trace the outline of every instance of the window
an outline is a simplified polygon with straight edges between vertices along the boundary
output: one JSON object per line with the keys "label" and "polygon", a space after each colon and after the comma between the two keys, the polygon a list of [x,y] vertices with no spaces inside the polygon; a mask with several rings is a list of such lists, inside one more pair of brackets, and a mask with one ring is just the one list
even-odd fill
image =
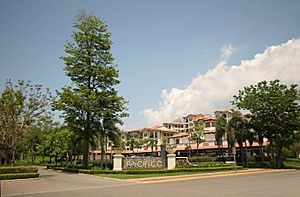
{"label": "window", "polygon": [[205,122],[205,127],[210,127],[210,122]]}
{"label": "window", "polygon": [[153,135],[153,132],[151,132],[149,137],[151,138],[155,137]]}
{"label": "window", "polygon": [[111,142],[108,142],[108,146],[110,147],[111,146]]}
{"label": "window", "polygon": [[176,139],[176,144],[180,144],[180,140],[178,139]]}

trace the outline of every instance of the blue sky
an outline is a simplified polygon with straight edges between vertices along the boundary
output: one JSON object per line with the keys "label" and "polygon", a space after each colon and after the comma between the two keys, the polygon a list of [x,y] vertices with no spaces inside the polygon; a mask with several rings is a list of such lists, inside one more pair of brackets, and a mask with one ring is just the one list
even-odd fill
{"label": "blue sky", "polygon": [[[241,65],[241,60],[252,60],[257,53],[262,53],[270,46],[278,46],[292,39],[298,39],[300,35],[300,27],[299,23],[300,15],[300,1],[294,0],[251,1],[191,0],[182,1],[170,0],[154,0],[150,1],[142,0],[114,0],[110,1],[94,0],[54,0],[50,1],[32,0],[23,1],[11,0],[1,0],[0,5],[0,55],[1,59],[0,66],[0,90],[2,90],[6,79],[10,78],[15,81],[19,79],[31,80],[35,83],[42,84],[54,91],[69,83],[68,78],[64,75],[63,64],[59,57],[64,55],[64,44],[72,32],[72,21],[78,9],[84,9],[107,21],[109,30],[112,34],[113,48],[112,52],[115,58],[115,62],[119,65],[121,84],[118,88],[120,94],[129,100],[129,109],[130,117],[125,120],[125,128],[142,127],[156,122],[159,117],[163,121],[183,115],[188,112],[193,113],[213,113],[214,108],[223,106],[228,108],[228,103],[208,103],[204,97],[191,99],[207,102],[209,107],[204,108],[196,107],[183,110],[176,109],[172,115],[157,116],[156,121],[149,121],[149,113],[144,113],[146,109],[151,109],[150,113],[160,114],[167,109],[166,105],[171,105],[172,111],[175,107],[172,103],[181,97],[171,97],[173,87],[184,91],[191,85],[193,80],[205,75],[210,69],[214,69],[223,60],[222,53],[226,50],[231,48],[230,57],[226,58],[224,66]],[[199,83],[197,87],[204,88]],[[278,77],[275,72],[274,77]],[[238,83],[234,81],[230,83]]]}

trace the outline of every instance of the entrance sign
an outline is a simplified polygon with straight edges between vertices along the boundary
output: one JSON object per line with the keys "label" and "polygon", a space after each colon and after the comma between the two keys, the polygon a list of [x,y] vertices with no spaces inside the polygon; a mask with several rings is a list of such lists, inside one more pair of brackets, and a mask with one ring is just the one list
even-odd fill
{"label": "entrance sign", "polygon": [[162,159],[161,157],[146,157],[144,158],[124,158],[123,161],[123,169],[140,168],[163,168],[163,164]]}

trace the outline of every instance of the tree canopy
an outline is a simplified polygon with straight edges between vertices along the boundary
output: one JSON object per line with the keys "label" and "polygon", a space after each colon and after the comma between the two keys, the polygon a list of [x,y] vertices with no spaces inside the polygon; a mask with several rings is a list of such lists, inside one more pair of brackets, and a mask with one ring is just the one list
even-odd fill
{"label": "tree canopy", "polygon": [[270,82],[262,81],[255,85],[251,85],[239,91],[239,94],[234,96],[234,101],[232,101],[233,105],[237,106],[239,109],[248,110],[253,114],[252,118],[255,125],[254,127],[262,133],[263,131],[263,136],[267,138],[271,146],[275,146],[276,152],[275,166],[279,169],[282,165],[282,148],[290,145],[297,140],[297,138],[300,128],[300,105],[299,107],[300,94],[296,83],[289,86],[281,84],[279,80],[270,81]]}

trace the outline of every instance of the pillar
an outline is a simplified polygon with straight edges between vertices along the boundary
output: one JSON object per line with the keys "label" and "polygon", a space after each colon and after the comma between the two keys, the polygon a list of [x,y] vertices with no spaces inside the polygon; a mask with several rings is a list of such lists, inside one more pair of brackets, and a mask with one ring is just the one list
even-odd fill
{"label": "pillar", "polygon": [[175,169],[176,165],[176,155],[174,154],[168,154],[167,157],[167,169]]}
{"label": "pillar", "polygon": [[124,157],[123,155],[113,155],[113,170],[115,171],[117,171],[120,170],[118,171],[122,170],[122,161]]}

